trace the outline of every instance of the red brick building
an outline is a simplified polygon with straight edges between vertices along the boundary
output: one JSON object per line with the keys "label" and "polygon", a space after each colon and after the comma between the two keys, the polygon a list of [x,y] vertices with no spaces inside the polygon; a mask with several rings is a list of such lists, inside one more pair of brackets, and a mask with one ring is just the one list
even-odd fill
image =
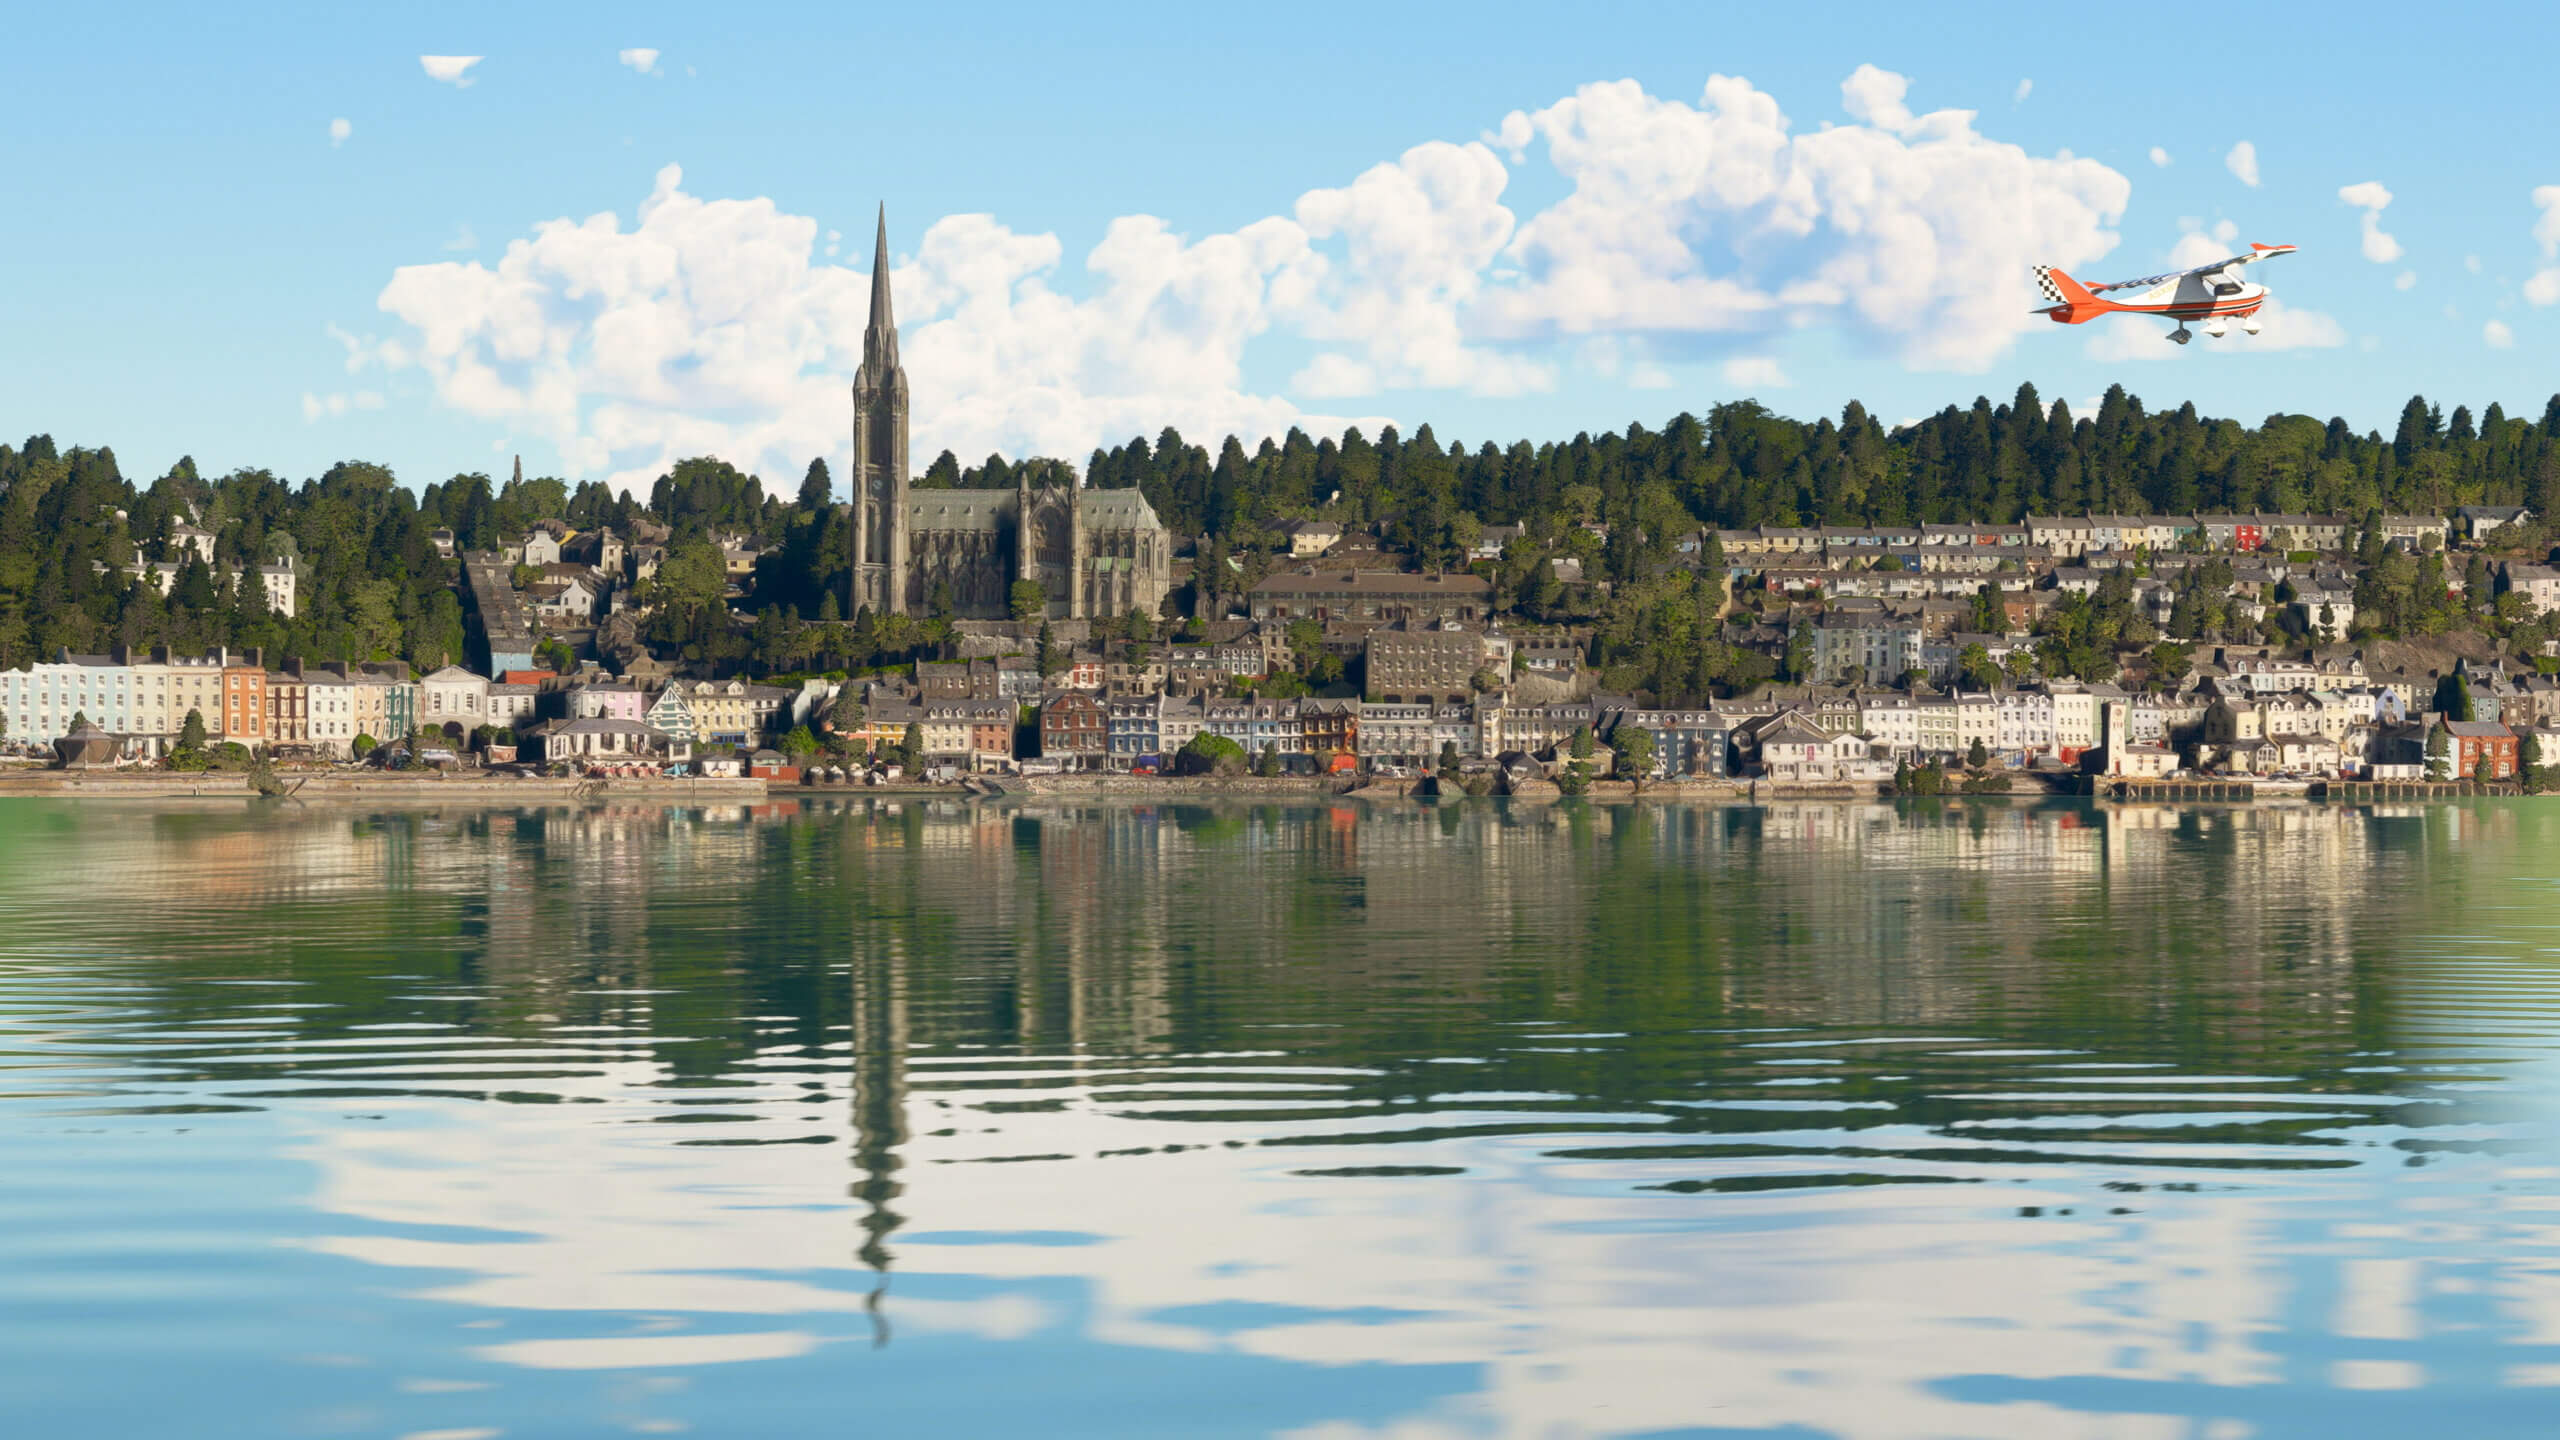
{"label": "red brick building", "polygon": [[1078,769],[1101,769],[1108,750],[1108,719],[1103,705],[1091,694],[1070,690],[1052,694],[1040,709],[1040,744],[1042,757],[1059,759]]}
{"label": "red brick building", "polygon": [[2483,758],[2487,760],[2489,776],[2494,779],[2513,778],[2519,771],[2519,738],[2505,725],[2494,722],[2468,722],[2454,721],[2444,724],[2451,737],[2452,778],[2465,779],[2476,776]]}

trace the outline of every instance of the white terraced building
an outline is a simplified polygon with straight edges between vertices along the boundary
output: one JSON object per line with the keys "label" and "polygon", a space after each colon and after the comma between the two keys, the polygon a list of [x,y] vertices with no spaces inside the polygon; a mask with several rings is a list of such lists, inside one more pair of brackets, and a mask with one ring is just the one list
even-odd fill
{"label": "white terraced building", "polygon": [[224,667],[233,660],[227,652],[216,651],[203,656],[169,656],[159,653],[138,659],[64,653],[24,670],[0,670],[0,718],[9,741],[50,743],[67,733],[80,714],[110,734],[143,738],[154,750],[176,740],[190,710],[203,716],[209,739],[222,739]]}
{"label": "white terraced building", "polygon": [[55,661],[36,664],[27,670],[0,670],[0,722],[5,722],[7,740],[49,744],[71,730],[75,716],[82,715],[108,733],[121,736],[137,733],[136,718],[144,713],[138,676],[132,667],[105,656],[66,655]]}

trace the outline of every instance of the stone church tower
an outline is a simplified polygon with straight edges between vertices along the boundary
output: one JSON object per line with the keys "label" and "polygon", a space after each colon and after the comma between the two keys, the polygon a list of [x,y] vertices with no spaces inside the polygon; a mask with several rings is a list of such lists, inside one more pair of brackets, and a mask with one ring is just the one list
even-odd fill
{"label": "stone church tower", "polygon": [[906,611],[910,560],[908,525],[909,465],[909,391],[898,353],[898,337],[891,306],[884,204],[881,208],[862,361],[854,382],[852,494],[855,524],[850,615],[866,607],[879,614]]}

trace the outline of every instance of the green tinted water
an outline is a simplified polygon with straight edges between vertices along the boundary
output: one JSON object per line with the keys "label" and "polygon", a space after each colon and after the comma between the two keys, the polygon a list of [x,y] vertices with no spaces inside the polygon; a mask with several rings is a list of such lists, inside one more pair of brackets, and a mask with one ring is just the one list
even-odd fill
{"label": "green tinted water", "polygon": [[676,810],[0,807],[0,1414],[42,1417],[26,1434],[94,1436],[1088,1435],[1386,1437],[1720,1434],[1867,1437],[2550,1435],[2560,1426],[2560,803],[2390,809],[1839,806],[1607,809],[870,805]]}

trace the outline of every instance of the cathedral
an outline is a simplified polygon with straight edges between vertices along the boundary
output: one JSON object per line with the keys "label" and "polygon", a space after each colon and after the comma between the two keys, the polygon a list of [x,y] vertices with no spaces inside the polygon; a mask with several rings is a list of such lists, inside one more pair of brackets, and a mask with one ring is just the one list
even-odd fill
{"label": "cathedral", "polygon": [[1013,491],[910,487],[909,397],[892,310],[884,207],[877,243],[863,356],[853,389],[853,607],[880,613],[929,614],[945,602],[959,619],[1008,618],[1013,584],[1028,579],[1043,586],[1050,617],[1109,619],[1136,609],[1154,617],[1170,585],[1171,537],[1139,490],[1019,485]]}

